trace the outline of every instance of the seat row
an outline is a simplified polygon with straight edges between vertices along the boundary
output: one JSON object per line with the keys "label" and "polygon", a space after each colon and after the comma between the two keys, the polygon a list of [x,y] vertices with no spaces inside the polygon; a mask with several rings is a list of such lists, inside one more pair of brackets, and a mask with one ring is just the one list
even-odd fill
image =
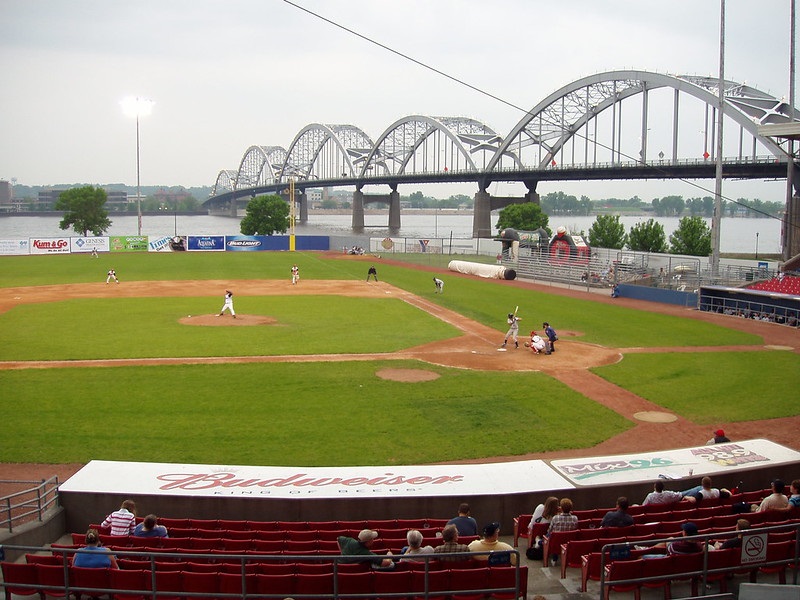
{"label": "seat row", "polygon": [[[594,543],[598,550],[604,545],[617,541],[638,543],[647,539],[677,537],[682,535],[681,523],[669,523],[665,524],[653,524],[657,531],[649,531],[643,528],[648,526],[635,525],[630,527],[612,528],[605,528],[593,530],[579,530],[556,532],[545,538],[543,546],[543,566],[549,566],[550,556],[557,555],[561,558],[562,578],[564,578],[566,567],[580,567],[580,555],[593,551],[581,551]],[[746,515],[752,526],[765,527],[800,523],[800,519],[783,519],[779,521],[767,521],[763,519],[770,514],[766,512]],[[700,525],[697,520],[691,521],[697,526],[699,535],[727,534],[735,529],[735,522],[717,527]],[[781,533],[769,532],[769,540],[775,540],[794,538],[793,530]]]}
{"label": "seat row", "polygon": [[[183,518],[159,517],[158,522],[169,529],[175,528],[188,529],[222,529],[244,531],[267,531],[348,530],[374,529],[379,531],[383,529],[416,529],[439,528],[444,527],[449,519],[437,518],[391,519],[352,520],[312,521],[267,521]],[[137,523],[143,522],[143,517],[137,517]]]}
{"label": "seat row", "polygon": [[641,588],[665,588],[665,597],[671,597],[670,587],[672,582],[682,580],[691,582],[693,597],[698,595],[698,583],[701,579],[704,561],[707,561],[707,582],[719,582],[721,594],[727,592],[727,582],[730,575],[738,573],[749,574],[750,581],[755,583],[759,573],[777,573],[781,584],[786,584],[786,569],[795,562],[795,541],[772,542],[767,545],[765,561],[761,564],[741,564],[742,550],[737,548],[709,551],[706,558],[703,552],[691,554],[665,556],[661,558],[635,558],[628,560],[616,560],[605,566],[605,584],[602,596],[607,599],[611,591],[628,592],[632,591],[638,600]]}
{"label": "seat row", "polygon": [[[268,530],[270,531],[181,528],[168,528],[169,538],[241,539],[246,540],[283,541],[335,540],[340,536],[357,537],[360,530],[352,529],[318,530]],[[105,544],[110,540],[122,543],[131,536],[111,536],[107,528],[101,528],[96,524],[91,524],[90,528],[97,529]],[[380,536],[386,538],[404,538],[409,530],[402,528],[388,528],[377,530]],[[419,528],[418,531],[425,537],[434,537],[441,532],[442,528]],[[83,539],[86,533],[72,533],[73,539],[77,536]]]}
{"label": "seat row", "polygon": [[94,597],[108,593],[115,600],[148,600],[155,591],[162,600],[214,600],[214,596],[197,594],[230,594],[224,599],[247,594],[270,594],[284,597],[299,594],[312,596],[341,597],[364,594],[371,598],[412,598],[426,592],[435,592],[439,600],[477,600],[487,597],[497,599],[524,599],[527,594],[527,567],[505,567],[497,566],[467,569],[372,571],[331,574],[256,574],[210,573],[187,571],[156,571],[120,569],[87,569],[49,565],[3,562],[2,568],[6,597],[10,599],[12,594],[28,596],[38,594],[66,598],[68,590],[79,598],[83,595]]}
{"label": "seat row", "polygon": [[[735,525],[736,520],[744,515],[733,513],[732,505],[711,500],[712,506],[707,505],[708,501],[703,501],[703,505],[696,505],[685,502],[679,502],[672,505],[654,505],[659,509],[647,507],[630,507],[628,511],[637,525],[649,525],[653,523],[669,524],[679,524],[689,521],[710,527],[723,527],[729,524]],[[593,509],[589,511],[572,511],[578,519],[578,530],[599,528],[603,517],[608,511],[604,509]],[[535,535],[529,535],[529,528],[532,515],[523,514],[514,519],[514,545],[517,546],[520,537],[528,536],[528,547],[533,541]],[[800,516],[796,510],[788,513],[784,511],[768,511],[756,513],[747,513],[746,515],[753,525],[769,520],[777,520],[786,519],[791,516]],[[541,534],[542,527],[538,527],[536,535]],[[669,525],[664,525],[664,529],[669,529]],[[633,510],[637,508],[646,510]]]}
{"label": "seat row", "polygon": [[[318,552],[328,554],[340,554],[337,540],[277,540],[210,538],[142,538],[123,536],[100,536],[100,540],[104,546],[116,551],[178,552],[183,551],[205,552],[222,551],[220,552],[287,553]],[[379,537],[373,543],[372,549],[379,553],[388,550],[397,553],[408,544],[404,536],[395,538]],[[72,534],[72,544],[53,544],[52,548],[77,549],[83,546],[84,535],[80,534]],[[437,546],[443,543],[441,536],[423,537],[423,545]],[[461,543],[468,544],[477,537],[460,538]]]}

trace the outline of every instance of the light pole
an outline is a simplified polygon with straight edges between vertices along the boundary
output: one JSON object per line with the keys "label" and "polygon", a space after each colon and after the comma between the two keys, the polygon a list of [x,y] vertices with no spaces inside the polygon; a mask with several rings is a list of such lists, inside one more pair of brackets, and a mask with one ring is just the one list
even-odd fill
{"label": "light pole", "polygon": [[125,115],[129,117],[135,117],[136,123],[136,172],[137,180],[137,213],[138,235],[141,236],[142,230],[141,195],[140,188],[140,146],[139,123],[140,117],[149,115],[152,111],[152,107],[154,102],[148,99],[137,97],[129,97],[122,101],[121,104]]}
{"label": "light pole", "polygon": [[755,234],[756,238],[755,245],[755,259],[758,260],[758,246],[759,236],[759,232],[756,232]]}

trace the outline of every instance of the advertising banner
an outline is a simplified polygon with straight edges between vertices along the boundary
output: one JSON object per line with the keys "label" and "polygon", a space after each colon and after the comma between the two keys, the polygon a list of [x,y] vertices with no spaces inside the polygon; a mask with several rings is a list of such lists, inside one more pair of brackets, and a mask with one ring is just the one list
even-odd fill
{"label": "advertising banner", "polygon": [[181,252],[186,250],[186,238],[183,236],[163,236],[159,237],[150,237],[148,247],[149,252]]}
{"label": "advertising banner", "polygon": [[0,239],[0,255],[25,255],[30,254],[30,240],[27,238],[16,238],[14,239]]}
{"label": "advertising banner", "polygon": [[543,462],[538,460],[487,464],[400,466],[300,467],[235,466],[122,462],[93,460],[59,487],[61,492],[84,492],[206,497],[318,498],[419,497],[459,495],[465,497],[563,489],[567,490],[573,487]]}
{"label": "advertising banner", "polygon": [[70,240],[72,253],[91,253],[93,249],[99,252],[109,252],[109,237],[71,237]]}
{"label": "advertising banner", "polygon": [[665,479],[699,478],[708,475],[719,475],[760,466],[777,466],[787,464],[796,464],[800,459],[800,453],[765,439],[754,439],[733,443],[727,443],[689,448],[623,455],[588,458],[564,459],[551,461],[551,465],[577,486],[597,486],[618,483],[632,483]]}
{"label": "advertising banner", "polygon": [[239,252],[244,251],[262,251],[267,249],[267,236],[226,236],[225,241],[225,249],[228,251],[235,251]]}
{"label": "advertising banner", "polygon": [[147,236],[111,236],[109,239],[111,253],[112,252],[147,251],[148,247],[148,240]]}
{"label": "advertising banner", "polygon": [[225,236],[191,236],[187,236],[187,249],[190,251],[225,251]]}
{"label": "advertising banner", "polygon": [[62,237],[60,238],[30,238],[30,254],[42,254],[65,253],[70,253],[70,239],[66,237]]}

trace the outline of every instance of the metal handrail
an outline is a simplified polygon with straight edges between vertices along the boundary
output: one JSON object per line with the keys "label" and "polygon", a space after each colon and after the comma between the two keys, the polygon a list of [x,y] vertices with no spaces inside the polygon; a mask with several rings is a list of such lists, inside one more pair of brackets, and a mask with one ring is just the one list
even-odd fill
{"label": "metal handrail", "polygon": [[[155,600],[162,595],[175,596],[177,592],[157,589],[155,576],[157,558],[178,559],[190,562],[198,560],[219,560],[222,555],[227,559],[236,559],[240,561],[242,578],[246,576],[245,565],[249,562],[330,562],[333,579],[333,592],[326,596],[335,600],[342,596],[338,589],[338,564],[352,562],[353,556],[340,555],[246,554],[235,552],[228,553],[178,552],[149,552],[145,550],[110,550],[118,558],[146,556],[150,563],[151,588],[146,590],[123,590],[116,588],[75,587],[68,578],[69,556],[81,552],[80,548],[21,546],[7,545],[3,548],[26,553],[47,552],[60,555],[65,575],[65,586],[45,586],[51,590],[56,589],[71,592],[110,594],[132,594],[150,596]],[[514,593],[518,597],[522,590],[520,554],[517,550],[495,552],[485,551],[413,555],[415,562],[425,562],[424,590],[414,592],[415,596],[423,598],[465,591],[461,590],[441,591],[428,589],[429,562],[445,558],[471,558],[504,554],[516,556],[516,564],[508,564],[516,569],[514,586],[504,587],[489,587],[469,591],[469,593],[490,594]],[[284,594],[257,594],[243,587],[242,593],[208,592],[192,592],[191,596],[215,598],[285,598]],[[18,588],[40,589],[44,586],[36,584],[9,583]],[[357,594],[347,592],[347,598],[371,598],[373,594]],[[405,598],[410,594],[406,592],[381,594],[383,596]],[[401,560],[404,555],[391,555],[394,560]],[[0,582],[0,588],[6,588],[6,582]],[[371,558],[388,558],[379,554]],[[297,598],[306,597],[301,593],[296,593]],[[486,566],[491,568],[491,562],[487,559]],[[313,594],[317,599],[320,594]]]}
{"label": "metal handrail", "polygon": [[0,498],[0,514],[4,516],[0,521],[0,527],[7,528],[9,533],[13,532],[14,526],[34,515],[41,522],[46,511],[53,506],[58,504],[59,498],[58,491],[59,483],[57,475],[40,481],[14,480],[4,480],[0,483],[7,484],[38,484],[35,486]]}
{"label": "metal handrail", "polygon": [[[717,532],[683,537],[679,539],[702,541],[703,545],[703,565],[701,570],[688,572],[685,575],[699,575],[705,592],[708,574],[728,571],[728,569],[708,569],[708,553],[716,551],[710,549],[707,542],[712,539],[732,538],[744,534],[745,536],[780,531],[795,530],[795,540],[794,556],[790,564],[795,565],[793,583],[797,584],[798,573],[796,568],[800,563],[800,523],[788,523],[780,525],[747,529],[742,531],[733,530],[726,532]],[[623,585],[641,582],[656,581],[663,579],[661,576],[609,581],[605,577],[606,557],[610,557],[612,549],[623,547],[630,548],[636,544],[653,545],[663,542],[674,541],[675,537],[649,539],[645,541],[605,544],[601,550],[600,579],[600,588],[599,597],[604,599],[605,587],[613,585]],[[764,566],[771,566],[784,563],[784,561],[768,562],[753,563],[755,569]],[[746,519],[746,513],[741,516]]]}

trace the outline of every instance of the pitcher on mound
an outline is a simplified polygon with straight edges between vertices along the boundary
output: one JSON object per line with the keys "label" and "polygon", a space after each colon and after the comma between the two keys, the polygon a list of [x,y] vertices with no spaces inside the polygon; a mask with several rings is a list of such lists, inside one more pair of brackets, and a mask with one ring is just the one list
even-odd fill
{"label": "pitcher on mound", "polygon": [[224,298],[224,304],[217,316],[223,316],[224,310],[229,310],[233,318],[237,318],[234,309],[232,295],[233,297],[233,292],[227,289]]}

